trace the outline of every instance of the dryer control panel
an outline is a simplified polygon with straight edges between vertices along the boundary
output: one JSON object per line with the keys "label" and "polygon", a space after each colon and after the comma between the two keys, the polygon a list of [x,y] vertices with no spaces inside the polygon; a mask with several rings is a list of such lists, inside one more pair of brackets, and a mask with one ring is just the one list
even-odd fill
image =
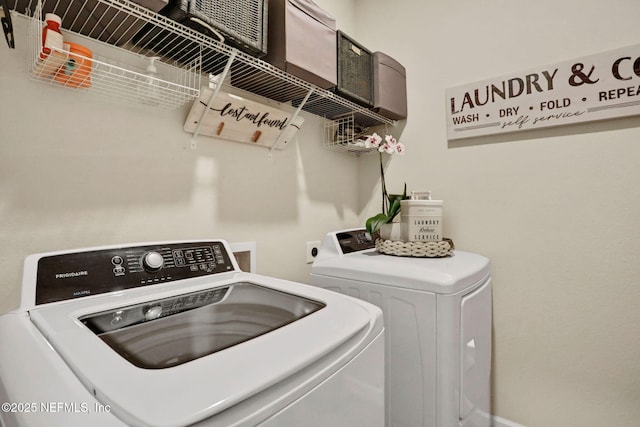
{"label": "dryer control panel", "polygon": [[36,288],[36,304],[42,304],[137,287],[152,285],[207,275],[234,271],[234,266],[223,242],[219,241],[203,242],[199,241],[152,245],[145,245],[82,251],[44,256],[38,260]]}
{"label": "dryer control panel", "polygon": [[336,239],[337,239],[343,254],[375,248],[375,243],[369,233],[364,229],[354,230],[336,233]]}

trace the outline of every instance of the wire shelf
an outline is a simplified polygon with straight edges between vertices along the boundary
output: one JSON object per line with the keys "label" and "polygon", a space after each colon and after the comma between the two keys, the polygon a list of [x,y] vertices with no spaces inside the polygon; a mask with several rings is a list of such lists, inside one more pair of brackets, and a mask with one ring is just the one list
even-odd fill
{"label": "wire shelf", "polygon": [[353,113],[337,119],[325,121],[325,147],[332,150],[347,152],[359,156],[364,154],[368,154],[376,152],[378,148],[372,147],[368,147],[365,143],[366,136],[370,134],[370,128],[362,127],[355,122]]}
{"label": "wire shelf", "polygon": [[[358,140],[358,135],[373,126],[395,125],[396,121],[384,117],[367,108],[356,104],[331,91],[319,88],[258,59],[179,23],[126,0],[8,0],[11,8],[31,18],[30,39],[32,57],[31,78],[77,90],[84,90],[133,102],[149,104],[163,108],[176,108],[200,96],[201,73],[209,73],[209,81],[218,81],[220,85],[242,89],[268,99],[291,105],[299,109],[325,118],[325,147],[360,155],[376,151]],[[43,18],[47,12],[61,16],[64,40],[86,40],[89,44],[100,43],[115,47],[119,61],[102,57],[66,44],[63,50],[54,50],[47,56],[41,56]],[[156,66],[159,76],[152,77],[146,74],[145,69],[150,57],[157,57]],[[192,143],[193,148],[200,129],[196,129]]]}
{"label": "wire shelf", "polygon": [[[350,113],[362,127],[383,124],[396,125],[396,121],[386,118],[367,108],[356,104],[328,90],[323,89],[287,73],[261,60],[188,27],[127,0],[7,0],[10,8],[40,21],[45,13],[54,13],[62,18],[62,28],[75,35],[80,35],[113,46],[130,53],[135,57],[160,57],[163,64],[173,64],[185,74],[174,81],[166,79],[159,85],[168,87],[175,83],[177,92],[186,100],[198,97],[200,86],[200,76],[192,80],[192,74],[207,73],[221,76],[222,84],[233,86],[282,103],[288,103],[303,110],[328,119],[335,119]],[[148,81],[144,71],[144,65],[133,69],[95,56],[92,61],[91,86],[83,89],[94,91],[102,87],[101,81],[105,80],[105,92],[115,91],[135,98],[139,83]],[[55,64],[42,64],[38,58],[34,58],[35,78],[60,83],[53,78],[47,78],[39,71]],[[158,65],[159,74],[165,73]]]}
{"label": "wire shelf", "polygon": [[[32,79],[76,90],[85,90],[95,94],[103,95],[123,101],[148,104],[165,109],[173,109],[181,106],[197,97],[200,91],[200,58],[196,57],[190,64],[178,66],[160,62],[155,65],[158,71],[156,78],[144,73],[150,61],[138,54],[125,50],[118,61],[93,54],[86,46],[69,41],[84,40],[63,29],[65,49],[53,49],[49,55],[42,55],[42,42],[41,37],[44,24],[42,20],[44,3],[39,1],[34,8],[29,31],[31,59],[30,75]],[[60,16],[69,15],[67,10]],[[76,25],[71,21],[70,26]]]}

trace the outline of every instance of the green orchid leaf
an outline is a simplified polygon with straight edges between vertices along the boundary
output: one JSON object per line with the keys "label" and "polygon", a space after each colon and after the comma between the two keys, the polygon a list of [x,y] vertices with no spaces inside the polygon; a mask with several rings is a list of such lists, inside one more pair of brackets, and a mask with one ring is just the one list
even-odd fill
{"label": "green orchid leaf", "polygon": [[399,198],[395,198],[390,202],[390,206],[388,216],[391,220],[400,212],[401,205],[401,201]]}
{"label": "green orchid leaf", "polygon": [[367,220],[365,226],[368,232],[371,234],[375,233],[381,225],[390,222],[390,218],[384,214],[380,213],[368,219]]}
{"label": "green orchid leaf", "polygon": [[407,199],[407,187],[405,182],[404,187],[403,194],[391,194],[386,196],[389,205],[388,214],[380,213],[370,218],[368,218],[365,224],[366,230],[373,235],[378,230],[381,225],[392,222],[401,209],[401,201]]}
{"label": "green orchid leaf", "polygon": [[390,207],[389,208],[389,212],[388,214],[390,223],[400,211],[401,205],[401,201],[407,199],[406,190],[406,184],[405,182],[403,194],[399,195],[395,194],[388,197]]}

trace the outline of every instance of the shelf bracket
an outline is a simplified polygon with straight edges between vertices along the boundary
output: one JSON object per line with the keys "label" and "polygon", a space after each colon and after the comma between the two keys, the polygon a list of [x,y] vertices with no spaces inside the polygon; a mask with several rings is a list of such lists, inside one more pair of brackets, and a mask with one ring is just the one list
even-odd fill
{"label": "shelf bracket", "polygon": [[222,82],[225,80],[238,51],[234,50],[229,57],[222,73],[218,76],[218,80],[215,84],[215,88],[209,99],[208,103],[199,118],[197,126],[191,138],[191,149],[197,149],[197,138],[206,115],[209,111],[219,93],[222,86]]}
{"label": "shelf bracket", "polygon": [[269,158],[272,158],[272,153],[275,148],[281,141],[286,130],[290,126],[292,126],[295,120],[298,116],[304,106],[314,91],[313,88],[308,91],[306,95],[293,114],[289,119],[289,122],[286,128],[281,131],[276,140],[269,150]]}

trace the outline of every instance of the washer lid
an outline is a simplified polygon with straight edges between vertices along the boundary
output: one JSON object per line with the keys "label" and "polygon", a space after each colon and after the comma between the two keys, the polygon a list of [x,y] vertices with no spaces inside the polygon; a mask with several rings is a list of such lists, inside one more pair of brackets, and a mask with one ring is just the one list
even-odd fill
{"label": "washer lid", "polygon": [[325,307],[322,303],[283,292],[245,282],[227,286],[213,288],[125,306],[82,317],[78,319],[90,329],[115,351],[135,366],[146,369],[165,369],[198,359],[252,339],[285,326]]}
{"label": "washer lid", "polygon": [[311,270],[311,275],[340,278],[410,289],[432,292],[442,294],[453,294],[482,281],[490,275],[490,266],[489,259],[481,255],[455,250],[452,256],[440,258],[424,258],[402,257],[380,254],[374,248],[362,251],[318,259],[314,263]]}
{"label": "washer lid", "polygon": [[[240,273],[218,280],[204,277],[191,280],[177,289],[166,287],[161,290],[137,289],[38,307],[30,312],[32,320],[85,386],[102,403],[110,406],[113,413],[130,425],[177,426],[190,425],[214,415],[281,381],[295,376],[297,372],[324,357],[335,358],[335,364],[340,366],[382,331],[381,312],[376,307],[318,288],[246,273]],[[79,319],[88,319],[93,314],[108,312],[119,307],[128,307],[189,292],[227,287],[232,290],[239,280],[321,303],[325,306],[291,323],[231,347],[165,369],[146,369],[135,366],[111,348]]]}

